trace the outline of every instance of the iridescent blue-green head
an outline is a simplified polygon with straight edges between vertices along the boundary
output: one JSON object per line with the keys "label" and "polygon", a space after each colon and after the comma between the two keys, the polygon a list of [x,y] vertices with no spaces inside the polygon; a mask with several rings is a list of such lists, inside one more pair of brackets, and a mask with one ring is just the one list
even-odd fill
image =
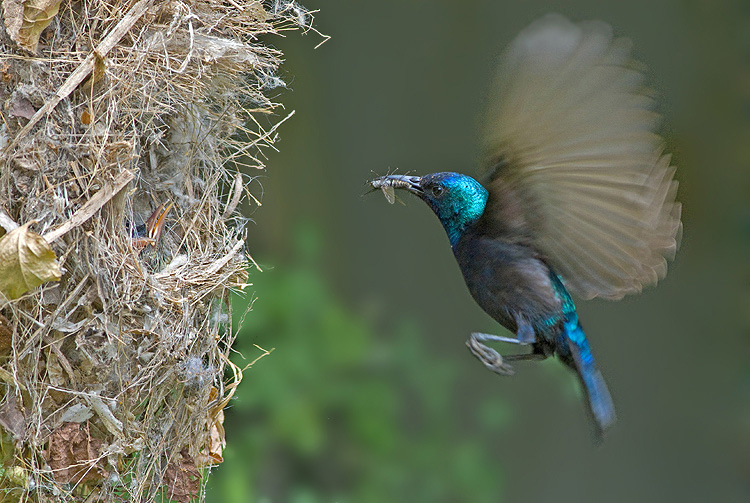
{"label": "iridescent blue-green head", "polygon": [[479,219],[483,213],[488,199],[488,192],[481,184],[471,177],[453,172],[442,172],[427,175],[423,177],[400,175],[392,175],[380,178],[371,182],[374,188],[392,187],[404,189],[418,196],[430,206],[441,222],[448,235],[451,245],[455,246],[463,231]]}

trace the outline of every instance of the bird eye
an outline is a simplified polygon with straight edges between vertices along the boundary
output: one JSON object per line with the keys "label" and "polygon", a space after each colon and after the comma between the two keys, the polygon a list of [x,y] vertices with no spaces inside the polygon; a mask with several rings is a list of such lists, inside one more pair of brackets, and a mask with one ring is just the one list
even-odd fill
{"label": "bird eye", "polygon": [[444,190],[442,186],[440,185],[434,185],[431,190],[432,191],[432,195],[436,197],[440,197],[442,194]]}

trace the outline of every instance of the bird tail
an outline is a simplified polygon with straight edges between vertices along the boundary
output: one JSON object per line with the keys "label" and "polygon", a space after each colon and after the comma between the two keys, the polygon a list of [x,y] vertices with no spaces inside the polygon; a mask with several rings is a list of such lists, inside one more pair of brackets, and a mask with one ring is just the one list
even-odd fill
{"label": "bird tail", "polygon": [[584,332],[576,315],[571,320],[565,323],[564,333],[569,351],[569,355],[560,354],[567,365],[574,369],[578,375],[585,391],[590,412],[595,424],[598,436],[602,437],[606,430],[614,424],[616,417],[612,399],[601,373],[597,367]]}

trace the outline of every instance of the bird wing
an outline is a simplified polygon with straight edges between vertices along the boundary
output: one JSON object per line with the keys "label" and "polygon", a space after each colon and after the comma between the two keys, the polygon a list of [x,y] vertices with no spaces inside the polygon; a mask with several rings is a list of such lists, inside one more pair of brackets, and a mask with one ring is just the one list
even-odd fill
{"label": "bird wing", "polygon": [[581,297],[617,299],[655,283],[666,274],[666,257],[672,258],[679,243],[681,205],[675,201],[677,186],[669,156],[663,154],[663,140],[653,131],[659,118],[636,64],[630,57],[630,43],[625,39],[613,39],[610,26],[600,22],[574,24],[559,15],[548,15],[529,26],[514,40],[502,58],[491,95],[483,145],[487,159],[484,183],[490,193],[487,209],[507,232],[525,234],[559,272],[570,291]]}

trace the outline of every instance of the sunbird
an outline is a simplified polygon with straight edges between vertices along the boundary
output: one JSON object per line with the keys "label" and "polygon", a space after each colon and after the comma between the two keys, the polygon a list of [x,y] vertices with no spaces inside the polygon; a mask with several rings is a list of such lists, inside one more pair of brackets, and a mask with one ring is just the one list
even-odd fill
{"label": "sunbird", "polygon": [[[578,375],[598,438],[617,421],[612,398],[595,360],[578,316],[571,294],[585,300],[597,297],[616,300],[655,284],[667,274],[667,259],[673,260],[681,237],[681,204],[675,200],[678,184],[662,139],[654,132],[660,119],[651,92],[645,87],[642,67],[631,59],[631,43],[626,39],[613,37],[611,26],[599,21],[575,24],[560,15],[547,15],[524,29],[503,53],[491,91],[482,138],[484,161],[479,179],[454,172],[435,173],[424,176],[390,175],[371,180],[372,189],[381,189],[388,197],[394,188],[409,191],[428,204],[442,224],[471,295],[484,311],[514,334],[515,338],[473,332],[465,344],[488,369],[505,376],[514,373],[509,361],[542,359],[555,355]],[[507,342],[531,347],[531,352],[504,356],[483,343],[490,341]]]}

